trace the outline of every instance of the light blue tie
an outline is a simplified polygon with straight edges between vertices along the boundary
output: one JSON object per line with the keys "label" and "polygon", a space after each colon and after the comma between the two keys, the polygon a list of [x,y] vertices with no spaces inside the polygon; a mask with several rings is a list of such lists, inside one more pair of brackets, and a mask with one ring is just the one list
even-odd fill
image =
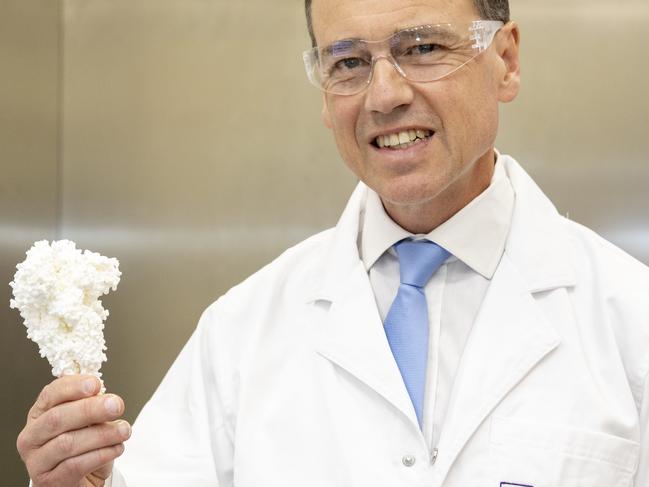
{"label": "light blue tie", "polygon": [[400,272],[400,285],[396,296],[385,319],[384,328],[391,349],[414,407],[420,428],[422,427],[423,407],[428,350],[429,324],[426,298],[422,288],[450,254],[446,250],[434,243],[427,240],[412,241],[404,240],[394,245],[399,258]]}

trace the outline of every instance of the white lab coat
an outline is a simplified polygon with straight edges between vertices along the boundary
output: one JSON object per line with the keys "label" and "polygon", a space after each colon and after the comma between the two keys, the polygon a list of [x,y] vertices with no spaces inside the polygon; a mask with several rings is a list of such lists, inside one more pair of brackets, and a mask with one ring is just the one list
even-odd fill
{"label": "white lab coat", "polygon": [[191,339],[136,422],[124,457],[117,462],[113,486],[360,487],[500,487],[520,485],[538,487],[649,487],[649,270],[583,227],[561,217],[521,167],[510,157],[501,156],[516,193],[516,205],[506,249],[472,330],[456,379],[435,460],[417,425],[415,414],[386,340],[369,281],[358,254],[359,209],[367,188],[359,184],[337,226],[300,243],[208,307]]}

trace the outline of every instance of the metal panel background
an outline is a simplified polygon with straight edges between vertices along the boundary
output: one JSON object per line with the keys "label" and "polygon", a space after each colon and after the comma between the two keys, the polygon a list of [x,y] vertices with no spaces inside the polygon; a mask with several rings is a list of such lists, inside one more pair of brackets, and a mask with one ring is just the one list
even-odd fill
{"label": "metal panel background", "polygon": [[84,246],[119,257],[124,276],[117,293],[106,298],[111,311],[106,333],[110,357],[105,369],[109,388],[129,398],[128,415],[133,418],[162,376],[191,332],[202,310],[222,293],[293,244],[335,222],[353,185],[318,117],[319,96],[305,84],[299,51],[306,41],[301,1],[208,2],[201,0],[101,1],[65,1],[64,149],[62,234]]}
{"label": "metal panel background", "polygon": [[[56,165],[26,169],[31,155],[0,145],[2,168],[23,165],[25,177],[51,183],[40,201],[61,200],[60,237],[71,238],[83,246],[120,259],[124,278],[117,292],[104,299],[111,312],[106,331],[109,361],[103,370],[109,389],[126,397],[128,419],[133,419],[191,332],[202,309],[230,287],[301,238],[334,224],[354,184],[319,117],[320,97],[303,76],[300,53],[308,45],[301,0],[228,2],[219,0],[63,0],[62,5],[63,36],[60,191],[55,193]],[[564,213],[606,234],[645,262],[649,262],[649,177],[647,125],[649,71],[642,27],[649,19],[647,2],[575,1],[571,3],[512,1],[512,13],[522,27],[523,89],[519,100],[503,108],[499,149],[517,157],[534,175]],[[0,305],[3,320],[13,331],[6,343],[13,350],[24,350],[24,365],[4,362],[14,384],[20,383],[19,400],[10,416],[2,415],[2,428],[15,438],[29,401],[49,378],[48,369],[25,340],[16,315]],[[0,215],[28,230],[8,253],[3,229],[2,280],[9,282],[13,266],[32,239],[52,237],[56,213],[33,211],[53,226],[20,216],[35,198],[8,193],[20,183],[2,179]],[[35,113],[33,93],[2,87],[3,102],[16,107],[17,116],[3,118],[3,132],[16,130],[16,120],[48,120],[58,97],[55,89]],[[31,50],[22,43],[3,44],[3,56],[30,60]],[[32,30],[21,35],[55,49],[47,30]],[[41,145],[42,159],[56,163],[57,138]],[[29,79],[22,67],[7,63],[14,75]],[[27,137],[37,137],[38,125],[21,127]],[[0,2],[0,17],[5,13],[15,2]],[[9,470],[22,479],[14,461]],[[57,69],[55,51],[48,60]]]}
{"label": "metal panel background", "polygon": [[523,83],[521,96],[512,104],[504,107],[499,147],[518,158],[533,175],[562,213],[596,230],[644,262],[649,263],[649,124],[649,53],[646,48],[646,24],[649,19],[649,3],[645,1],[575,0],[568,3],[552,0],[540,3],[529,0],[511,1],[513,17],[522,25]]}
{"label": "metal panel background", "polygon": [[47,363],[38,358],[37,347],[25,338],[26,333],[16,312],[8,308],[11,290],[8,285],[13,275],[15,264],[23,259],[25,249],[35,240],[54,237],[56,233],[58,206],[57,187],[59,147],[59,4],[48,0],[0,0],[0,361],[0,485],[25,485],[26,476],[15,449],[16,436],[24,424],[27,412],[49,370]]}

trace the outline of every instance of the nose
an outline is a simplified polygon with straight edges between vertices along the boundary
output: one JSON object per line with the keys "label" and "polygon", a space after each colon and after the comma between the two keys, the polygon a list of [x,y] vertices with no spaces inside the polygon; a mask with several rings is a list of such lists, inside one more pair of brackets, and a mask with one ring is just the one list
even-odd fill
{"label": "nose", "polygon": [[372,77],[365,95],[365,108],[369,111],[384,113],[386,114],[391,112],[399,106],[407,105],[411,103],[414,95],[412,87],[408,81],[398,72],[398,68],[391,59],[384,57],[379,57],[374,60]]}

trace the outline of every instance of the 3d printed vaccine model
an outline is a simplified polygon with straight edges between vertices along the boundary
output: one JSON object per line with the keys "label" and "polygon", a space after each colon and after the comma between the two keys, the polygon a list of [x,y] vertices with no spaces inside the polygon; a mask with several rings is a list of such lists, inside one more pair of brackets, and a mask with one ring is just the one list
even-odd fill
{"label": "3d printed vaccine model", "polygon": [[100,367],[107,360],[105,342],[103,333],[105,321],[109,313],[102,305],[100,297],[117,288],[121,276],[119,261],[90,251],[77,249],[74,242],[67,240],[49,242],[44,240],[36,243],[28,250],[26,260],[16,266],[17,270],[10,285],[13,289],[13,297],[10,301],[10,307],[18,309],[27,329],[27,336],[39,345],[41,357],[47,358],[56,377],[73,374],[91,374],[101,379]]}

